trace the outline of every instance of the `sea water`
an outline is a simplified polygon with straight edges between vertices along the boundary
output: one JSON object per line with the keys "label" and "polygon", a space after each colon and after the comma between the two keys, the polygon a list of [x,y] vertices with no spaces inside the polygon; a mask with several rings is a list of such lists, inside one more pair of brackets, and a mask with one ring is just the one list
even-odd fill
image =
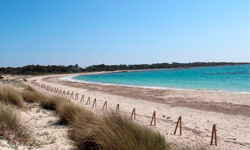
{"label": "sea water", "polygon": [[180,69],[169,69],[153,70],[139,71],[125,72],[111,73],[88,75],[78,76],[73,78],[73,79],[90,82],[95,82],[109,84],[128,85],[133,86],[156,87],[184,89],[196,90],[223,91],[246,92],[250,92],[250,64],[246,65],[237,65],[227,66],[205,67],[188,68]]}

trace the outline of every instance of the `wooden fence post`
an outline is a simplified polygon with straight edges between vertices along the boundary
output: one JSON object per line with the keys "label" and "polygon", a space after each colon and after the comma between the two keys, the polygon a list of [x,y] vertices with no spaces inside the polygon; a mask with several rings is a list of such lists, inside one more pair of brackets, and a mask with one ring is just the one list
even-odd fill
{"label": "wooden fence post", "polygon": [[152,126],[156,126],[156,111],[154,111],[152,117],[150,125],[151,127],[154,120],[154,125]]}
{"label": "wooden fence post", "polygon": [[119,109],[119,104],[117,104],[116,110],[116,114],[120,115],[119,114],[120,110]]}
{"label": "wooden fence post", "polygon": [[93,102],[92,107],[95,107],[93,106],[97,107],[96,101],[96,97]]}
{"label": "wooden fence post", "polygon": [[89,104],[90,106],[90,97],[88,97],[88,101],[87,99],[86,105],[88,105]]}
{"label": "wooden fence post", "polygon": [[131,120],[133,117],[133,115],[135,120],[135,114],[136,116],[135,112],[135,108],[133,108],[131,115]]}
{"label": "wooden fence post", "polygon": [[82,95],[80,102],[84,102],[84,95]]}
{"label": "wooden fence post", "polygon": [[70,97],[70,91],[68,90],[66,97]]}
{"label": "wooden fence post", "polygon": [[70,99],[74,98],[73,97],[74,92],[72,90],[71,96],[70,94]]}
{"label": "wooden fence post", "polygon": [[215,144],[217,147],[217,140],[216,129],[216,125],[214,124],[212,128],[211,142],[210,145],[213,145],[213,137],[215,140]]}
{"label": "wooden fence post", "polygon": [[75,98],[75,100],[78,100],[78,93],[76,93]]}
{"label": "wooden fence post", "polygon": [[182,135],[182,131],[181,120],[181,116],[179,116],[175,129],[174,133],[175,135],[178,127],[179,122],[180,124],[180,128],[179,126],[180,130],[180,135]]}
{"label": "wooden fence post", "polygon": [[107,111],[107,101],[105,101],[102,109],[103,111],[105,107]]}

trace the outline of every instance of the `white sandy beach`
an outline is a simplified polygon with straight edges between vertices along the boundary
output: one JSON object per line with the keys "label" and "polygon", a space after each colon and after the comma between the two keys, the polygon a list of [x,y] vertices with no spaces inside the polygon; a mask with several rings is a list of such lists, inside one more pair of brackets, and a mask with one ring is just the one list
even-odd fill
{"label": "white sandy beach", "polygon": [[[102,108],[105,101],[108,101],[108,110],[115,110],[117,104],[120,104],[121,113],[130,116],[133,108],[136,108],[136,117],[135,121],[142,124],[159,131],[169,141],[186,142],[184,143],[210,145],[212,125],[216,123],[217,131],[218,144],[217,148],[222,149],[250,149],[250,130],[249,126],[250,122],[250,114],[249,110],[250,106],[249,102],[250,98],[250,94],[242,93],[218,92],[195,91],[179,90],[166,90],[125,87],[110,85],[102,85],[86,83],[81,83],[59,80],[60,77],[73,76],[71,75],[62,75],[40,76],[33,77],[28,80],[36,80],[37,83],[44,84],[64,90],[73,92],[79,94],[79,99],[84,94],[85,98],[85,102],[80,102],[80,100],[73,100],[78,104],[97,112],[101,111]],[[182,115],[182,135],[173,135],[177,119]],[[149,126],[151,119],[151,117],[154,111],[156,111],[157,122],[155,127]],[[85,105],[86,101],[89,96],[91,99],[91,105],[95,97],[97,100],[97,108],[94,108],[89,105]],[[44,91],[39,86],[35,88]]]}

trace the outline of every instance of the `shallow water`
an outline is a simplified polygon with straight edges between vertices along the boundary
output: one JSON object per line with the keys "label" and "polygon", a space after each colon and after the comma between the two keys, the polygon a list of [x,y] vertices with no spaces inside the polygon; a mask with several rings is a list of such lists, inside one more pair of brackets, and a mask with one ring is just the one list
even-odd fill
{"label": "shallow water", "polygon": [[72,78],[74,79],[91,82],[106,83],[111,84],[128,85],[137,86],[160,87],[172,88],[187,89],[215,90],[229,91],[242,92],[250,92],[250,65],[235,65],[231,66],[204,67],[182,69],[169,69],[157,70],[139,71],[129,72],[109,73],[103,74],[87,75],[79,76]]}

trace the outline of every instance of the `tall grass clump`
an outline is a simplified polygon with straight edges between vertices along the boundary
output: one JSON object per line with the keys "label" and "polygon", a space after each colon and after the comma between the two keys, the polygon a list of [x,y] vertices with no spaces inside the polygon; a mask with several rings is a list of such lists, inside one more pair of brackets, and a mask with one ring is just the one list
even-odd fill
{"label": "tall grass clump", "polygon": [[125,117],[116,115],[117,114],[112,113],[97,117],[93,116],[88,116],[88,113],[79,115],[80,118],[76,118],[72,124],[72,128],[70,131],[70,136],[73,141],[75,141],[76,146],[81,150],[94,149],[99,150],[131,150],[135,149],[142,150],[165,150],[171,148],[165,141],[164,137],[157,132],[133,122]]}
{"label": "tall grass clump", "polygon": [[29,86],[28,87],[26,90],[22,91],[22,96],[24,101],[31,103],[37,102],[38,103],[42,102],[40,101],[45,101],[48,97],[44,94],[40,92],[36,91],[36,90]]}
{"label": "tall grass clump", "polygon": [[26,128],[21,124],[20,119],[20,118],[14,109],[9,105],[8,106],[1,103],[0,104],[0,132],[1,138],[2,138],[8,141],[9,143],[14,144],[27,144],[31,141],[31,137],[28,133]]}
{"label": "tall grass clump", "polygon": [[11,104],[17,106],[21,108],[25,106],[24,105],[21,93],[14,89],[9,87],[1,87],[0,90],[0,102],[7,104]]}
{"label": "tall grass clump", "polygon": [[83,110],[85,109],[83,109],[74,103],[73,103],[68,100],[64,98],[61,98],[60,104],[59,102],[57,105],[56,112],[60,119],[60,123],[63,124],[68,124],[73,122],[76,117],[78,117],[78,115],[84,113]]}
{"label": "tall grass clump", "polygon": [[42,93],[37,91],[31,87],[28,87],[27,89],[22,92],[22,96],[24,100],[24,101],[28,102],[33,103],[35,102],[40,103],[40,104],[43,108],[52,110],[56,110],[58,104],[63,105],[64,103],[70,101],[60,96],[48,96]]}
{"label": "tall grass clump", "polygon": [[57,110],[58,105],[63,105],[64,103],[68,103],[69,101],[69,100],[64,98],[60,96],[46,96],[48,97],[40,100],[40,104],[43,108],[53,110]]}

